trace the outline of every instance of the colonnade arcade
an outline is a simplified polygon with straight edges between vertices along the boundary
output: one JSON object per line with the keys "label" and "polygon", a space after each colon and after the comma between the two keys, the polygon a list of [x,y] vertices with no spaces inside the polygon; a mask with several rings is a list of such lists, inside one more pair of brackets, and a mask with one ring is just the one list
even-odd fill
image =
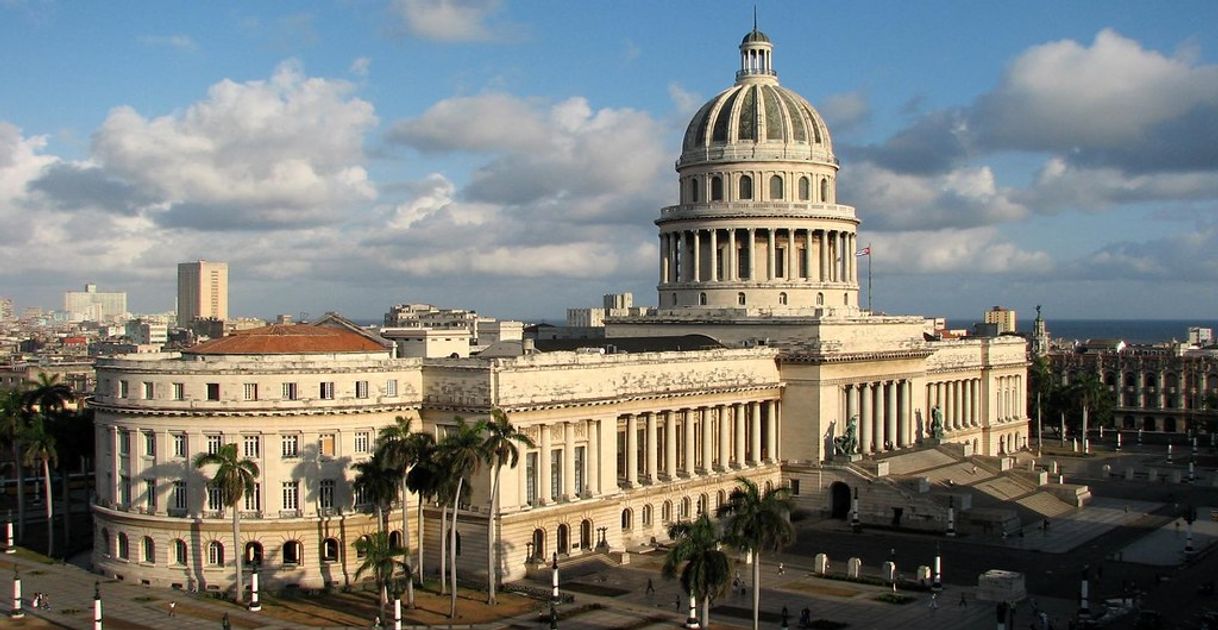
{"label": "colonnade arcade", "polygon": [[[836,282],[857,284],[856,233],[844,230],[789,227],[785,228],[698,228],[690,230],[671,230],[660,233],[660,283],[696,283],[707,282],[800,280],[812,282]],[[757,261],[758,240],[765,242],[766,260]]]}
{"label": "colonnade arcade", "polygon": [[918,439],[912,420],[912,386],[909,379],[848,384],[841,387],[841,393],[848,418],[857,419],[857,435],[859,452],[865,454],[909,446]]}

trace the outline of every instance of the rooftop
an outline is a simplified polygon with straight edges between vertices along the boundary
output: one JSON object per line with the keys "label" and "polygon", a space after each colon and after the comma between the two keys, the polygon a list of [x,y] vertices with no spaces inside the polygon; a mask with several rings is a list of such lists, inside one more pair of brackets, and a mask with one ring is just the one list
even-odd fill
{"label": "rooftop", "polygon": [[234,334],[202,343],[185,350],[185,354],[222,355],[345,353],[385,352],[385,347],[363,335],[349,330],[304,324],[274,324],[263,327],[239,331]]}

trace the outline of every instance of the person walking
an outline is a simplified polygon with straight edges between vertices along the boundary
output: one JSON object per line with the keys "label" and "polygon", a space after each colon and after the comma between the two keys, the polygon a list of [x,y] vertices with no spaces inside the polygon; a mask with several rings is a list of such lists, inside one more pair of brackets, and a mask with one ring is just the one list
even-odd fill
{"label": "person walking", "polygon": [[222,630],[231,630],[232,625],[228,613],[225,613],[222,618],[221,622]]}
{"label": "person walking", "polygon": [[930,602],[929,607],[932,615],[936,612],[939,606],[937,600],[937,593],[932,593]]}
{"label": "person walking", "polygon": [[785,574],[785,570],[784,563],[779,561],[777,569],[777,574],[780,576]]}
{"label": "person walking", "polygon": [[168,612],[168,616],[172,618],[176,616],[176,600],[171,600],[169,603]]}
{"label": "person walking", "polygon": [[646,591],[645,591],[647,595],[654,595],[655,590],[652,579],[650,576],[647,580]]}
{"label": "person walking", "polygon": [[962,608],[967,607],[966,594],[962,591],[960,595],[960,598],[958,606]]}

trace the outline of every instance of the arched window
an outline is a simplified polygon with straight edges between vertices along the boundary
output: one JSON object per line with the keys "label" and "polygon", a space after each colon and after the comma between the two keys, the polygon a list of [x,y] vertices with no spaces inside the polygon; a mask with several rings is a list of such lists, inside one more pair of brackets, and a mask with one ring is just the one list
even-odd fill
{"label": "arched window", "polygon": [[252,566],[257,566],[262,564],[263,560],[263,547],[261,543],[256,541],[246,542],[244,553],[245,562]]}
{"label": "arched window", "polygon": [[808,201],[810,196],[810,185],[808,177],[802,177],[799,179],[798,190],[799,200],[804,201]]}
{"label": "arched window", "polygon": [[395,530],[390,533],[389,538],[389,543],[391,548],[398,548],[402,547],[402,535],[399,530]]}
{"label": "arched window", "polygon": [[129,543],[127,535],[124,533],[119,533],[117,538],[118,542],[118,557],[123,560],[129,560]]}
{"label": "arched window", "polygon": [[560,524],[556,531],[556,540],[557,552],[562,555],[568,555],[570,552],[570,538],[568,525],[564,524]]}
{"label": "arched window", "polygon": [[824,306],[824,295],[822,292],[818,292],[816,296],[816,306]]}
{"label": "arched window", "polygon": [[188,562],[188,548],[186,542],[180,539],[176,539],[173,541],[174,555],[174,560],[175,564],[185,566]]}
{"label": "arched window", "polygon": [[146,563],[155,563],[155,543],[151,537],[145,536],[143,539],[143,555],[142,560]]}
{"label": "arched window", "polygon": [[643,506],[642,511],[642,522],[643,526],[648,527],[652,526],[652,519],[653,513],[652,506],[649,504]]}
{"label": "arched window", "polygon": [[843,297],[843,301],[844,305],[849,306],[849,294],[844,292]]}
{"label": "arched window", "polygon": [[726,496],[726,492],[722,489],[717,492],[716,498],[716,502],[715,507],[717,509],[725,503]]}
{"label": "arched window", "polygon": [[369,536],[365,535],[359,537],[358,541],[362,541],[362,544],[356,544],[356,555],[357,559],[365,558],[367,554],[367,546],[370,540]]}
{"label": "arched window", "polygon": [[680,515],[682,519],[689,519],[691,511],[691,501],[689,497],[685,497],[681,499],[680,510]]}
{"label": "arched window", "polygon": [[211,566],[223,566],[224,562],[224,547],[222,543],[218,541],[211,541],[208,546],[208,564]]}
{"label": "arched window", "polygon": [[628,508],[622,511],[621,516],[621,528],[624,530],[628,530],[632,529],[633,525],[633,519],[631,510]]}
{"label": "arched window", "polygon": [[699,179],[695,177],[690,179],[690,201],[693,203],[697,203],[700,201],[699,196]]}
{"label": "arched window", "polygon": [[113,556],[113,541],[110,533],[107,528],[102,528],[101,532],[101,536],[104,542],[104,552],[106,556]]}
{"label": "arched window", "polygon": [[546,534],[543,529],[538,528],[533,531],[532,538],[532,551],[534,559],[544,559],[545,555],[545,544]]}
{"label": "arched window", "polygon": [[821,179],[820,188],[820,201],[825,202],[829,202],[829,189],[828,178]]}
{"label": "arched window", "polygon": [[745,200],[751,200],[753,197],[753,182],[751,176],[747,175],[742,175],[739,181],[739,198]]}
{"label": "arched window", "polygon": [[704,493],[699,496],[697,503],[696,510],[696,515],[701,515],[707,511],[708,507],[708,496]]}
{"label": "arched window", "polygon": [[584,519],[581,523],[580,528],[580,549],[592,549],[592,534],[593,528],[592,521],[588,519]]}
{"label": "arched window", "polygon": [[674,306],[678,305],[677,304],[677,294],[672,292],[671,297],[671,304]]}
{"label": "arched window", "polygon": [[770,199],[780,200],[784,198],[783,181],[782,177],[774,174],[769,181],[769,195]]}
{"label": "arched window", "polygon": [[666,501],[662,504],[661,513],[661,519],[662,523],[670,523],[672,520],[672,505],[671,501]]}
{"label": "arched window", "polygon": [[743,292],[738,292],[737,299],[738,305],[746,305],[746,294]]}
{"label": "arched window", "polygon": [[339,543],[337,539],[333,538],[326,538],[322,544],[321,554],[323,562],[336,562],[339,558]]}
{"label": "arched window", "polygon": [[298,541],[287,541],[283,547],[283,564],[299,565],[302,561],[303,553],[302,544]]}
{"label": "arched window", "polygon": [[699,295],[699,305],[707,305],[707,294],[704,292],[700,292]]}
{"label": "arched window", "polygon": [[781,305],[787,305],[788,301],[787,293],[781,291],[778,298],[778,303]]}
{"label": "arched window", "polygon": [[711,201],[723,201],[723,184],[721,176],[713,176],[711,179]]}

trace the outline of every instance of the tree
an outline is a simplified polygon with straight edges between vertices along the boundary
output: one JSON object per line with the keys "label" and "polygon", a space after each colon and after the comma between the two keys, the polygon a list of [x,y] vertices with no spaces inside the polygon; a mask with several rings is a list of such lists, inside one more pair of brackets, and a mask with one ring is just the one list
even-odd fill
{"label": "tree", "polygon": [[61,518],[63,523],[64,554],[71,553],[71,520],[72,514],[70,474],[74,465],[78,465],[87,457],[91,457],[95,451],[95,434],[93,428],[93,411],[90,407],[74,411],[64,411],[57,414],[52,420],[50,427],[55,438],[59,459],[59,471],[62,482],[61,488],[63,507]]}
{"label": "tree", "polygon": [[695,520],[675,523],[667,531],[674,544],[669,549],[662,567],[662,576],[671,579],[678,576],[678,566],[683,563],[679,576],[681,587],[686,594],[695,596],[702,606],[702,627],[710,628],[709,619],[710,601],[722,595],[730,579],[730,561],[727,555],[719,549],[720,538],[718,528],[705,512]]}
{"label": "tree", "polygon": [[451,567],[450,618],[456,618],[457,577],[456,556],[457,524],[458,509],[466,478],[474,474],[488,457],[483,447],[483,434],[486,424],[481,421],[470,424],[460,417],[456,417],[457,425],[449,430],[439,445],[439,453],[443,468],[450,479],[455,479],[456,483],[455,489],[450,499],[452,510],[451,528],[448,553]]}
{"label": "tree", "polygon": [[19,390],[8,390],[0,394],[0,440],[9,447],[13,461],[18,514],[17,525],[17,540],[24,540],[25,507],[23,462],[21,447],[21,438],[28,423],[29,415],[26,410],[24,393]]}
{"label": "tree", "polygon": [[[400,498],[402,506],[403,545],[406,557],[409,558],[410,542],[410,534],[408,524],[408,498],[410,489],[408,479],[409,471],[418,464],[422,456],[429,452],[430,445],[435,443],[429,435],[412,432],[412,418],[397,416],[394,424],[380,429],[377,448],[382,455],[384,465],[395,470],[399,476],[400,484]],[[414,607],[413,579],[409,579],[406,586],[408,606]],[[422,435],[426,435],[426,439],[418,439]]]}
{"label": "tree", "polygon": [[739,484],[730,494],[726,502],[717,509],[724,531],[724,541],[742,552],[752,555],[753,567],[752,585],[753,597],[753,629],[757,630],[759,626],[760,588],[760,551],[777,552],[794,541],[795,533],[789,519],[793,506],[788,489],[780,487],[761,492],[755,482],[743,477],[737,477]]}
{"label": "tree", "polygon": [[487,433],[482,445],[483,452],[488,455],[493,473],[491,495],[491,509],[488,521],[488,604],[493,605],[497,603],[496,594],[498,555],[496,528],[499,516],[499,485],[501,468],[505,465],[514,469],[519,463],[519,445],[531,449],[535,446],[532,440],[510,423],[505,413],[500,408],[493,408],[491,421],[486,423]]}
{"label": "tree", "polygon": [[391,468],[386,466],[384,455],[378,451],[369,459],[353,464],[356,475],[353,486],[357,492],[363,494],[365,500],[374,507],[379,533],[387,530],[387,515],[386,511],[397,493],[398,473]]}
{"label": "tree", "polygon": [[435,499],[440,475],[438,463],[435,461],[436,445],[433,435],[426,433],[415,433],[410,437],[418,454],[418,461],[408,472],[406,476],[407,487],[418,496],[417,509],[419,533],[418,560],[414,574],[422,581],[424,574],[423,552],[424,530],[424,503]]}
{"label": "tree", "polygon": [[1065,395],[1071,408],[1080,411],[1087,425],[1093,424],[1099,426],[1110,425],[1112,420],[1113,395],[1109,388],[1101,382],[1097,375],[1091,372],[1086,372],[1068,386]]}
{"label": "tree", "polygon": [[240,531],[240,514],[239,503],[246,494],[254,491],[259,473],[258,464],[249,458],[239,458],[237,443],[230,443],[222,446],[214,453],[200,453],[195,458],[193,464],[197,470],[213,465],[218,466],[207,485],[219,490],[222,503],[230,510],[232,517],[233,543],[233,555],[235,559],[236,575],[236,588],[235,601],[239,604],[243,603],[243,567],[244,551],[241,546]]}
{"label": "tree", "polygon": [[28,465],[41,465],[44,483],[44,497],[47,525],[47,557],[53,556],[54,526],[50,468],[52,464],[58,466],[58,457],[54,435],[50,432],[45,415],[39,413],[32,416],[21,437],[24,462]]}
{"label": "tree", "polygon": [[358,581],[365,572],[371,573],[376,580],[380,596],[380,614],[384,618],[388,601],[388,585],[400,568],[409,583],[411,571],[409,565],[399,559],[407,556],[407,550],[402,547],[391,546],[387,532],[379,531],[355,541],[357,552],[363,556],[363,561],[357,569],[354,576]]}

